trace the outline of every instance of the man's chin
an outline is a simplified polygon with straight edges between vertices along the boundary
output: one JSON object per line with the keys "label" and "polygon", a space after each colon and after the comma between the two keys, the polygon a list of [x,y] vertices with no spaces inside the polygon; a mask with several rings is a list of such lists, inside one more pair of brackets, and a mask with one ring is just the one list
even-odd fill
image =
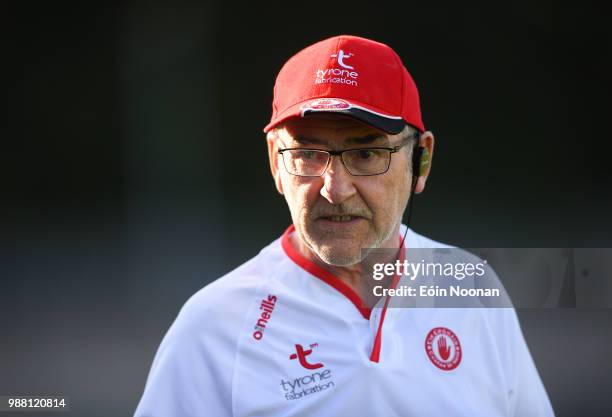
{"label": "man's chin", "polygon": [[346,267],[358,264],[361,260],[361,248],[354,245],[354,241],[349,241],[341,239],[333,241],[333,244],[325,244],[317,245],[313,248],[320,259],[326,264],[339,267]]}
{"label": "man's chin", "polygon": [[333,266],[344,267],[354,265],[361,262],[361,251],[362,247],[368,247],[362,233],[323,232],[325,233],[310,234],[309,239],[309,248],[316,254],[319,259],[325,263]]}
{"label": "man's chin", "polygon": [[344,251],[329,251],[323,250],[318,253],[318,257],[326,264],[337,267],[348,267],[352,266],[361,262],[361,255],[359,251],[356,256],[355,253],[344,253]]}

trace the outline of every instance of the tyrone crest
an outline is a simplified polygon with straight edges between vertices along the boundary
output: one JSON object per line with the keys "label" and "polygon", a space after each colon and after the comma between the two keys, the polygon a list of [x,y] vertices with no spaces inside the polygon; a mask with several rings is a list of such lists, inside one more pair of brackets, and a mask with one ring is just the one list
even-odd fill
{"label": "tyrone crest", "polygon": [[450,371],[456,368],[460,364],[462,357],[462,349],[458,338],[453,331],[444,327],[436,327],[431,330],[425,339],[425,350],[431,362],[440,369],[446,371]]}

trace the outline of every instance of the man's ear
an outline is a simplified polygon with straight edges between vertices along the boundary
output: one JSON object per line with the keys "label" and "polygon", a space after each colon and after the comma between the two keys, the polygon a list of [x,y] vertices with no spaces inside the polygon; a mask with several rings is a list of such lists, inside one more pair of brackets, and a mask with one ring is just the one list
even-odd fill
{"label": "man's ear", "polygon": [[420,139],[419,146],[424,148],[422,152],[420,163],[418,167],[420,174],[415,187],[415,193],[418,194],[422,192],[425,188],[427,179],[430,173],[431,169],[433,156],[434,146],[434,136],[429,130],[420,135]]}
{"label": "man's ear", "polygon": [[277,137],[275,132],[267,134],[267,141],[269,160],[270,167],[272,175],[274,179],[277,190],[282,196],[283,192],[282,183],[281,181],[279,168],[283,161],[279,161],[282,156],[278,153],[277,141]]}

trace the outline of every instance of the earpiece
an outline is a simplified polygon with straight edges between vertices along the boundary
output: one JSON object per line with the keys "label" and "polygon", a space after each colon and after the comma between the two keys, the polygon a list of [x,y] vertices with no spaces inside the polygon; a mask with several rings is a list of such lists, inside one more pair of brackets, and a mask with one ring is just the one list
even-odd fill
{"label": "earpiece", "polygon": [[424,175],[428,166],[430,161],[429,152],[427,148],[420,146],[414,148],[412,159],[412,171],[415,178]]}
{"label": "earpiece", "polygon": [[419,166],[419,176],[421,176],[425,175],[428,166],[430,162],[430,157],[428,149],[424,147],[419,148],[423,149],[418,166]]}

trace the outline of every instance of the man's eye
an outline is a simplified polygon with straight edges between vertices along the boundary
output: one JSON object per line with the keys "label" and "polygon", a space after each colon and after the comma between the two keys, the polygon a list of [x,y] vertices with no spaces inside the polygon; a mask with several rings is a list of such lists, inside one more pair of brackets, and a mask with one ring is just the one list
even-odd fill
{"label": "man's eye", "polygon": [[303,159],[315,159],[317,156],[317,152],[313,151],[303,150],[305,151],[300,151],[299,156]]}
{"label": "man's eye", "polygon": [[370,159],[375,156],[375,151],[370,149],[364,149],[358,151],[358,155],[359,159],[361,159],[365,160]]}

